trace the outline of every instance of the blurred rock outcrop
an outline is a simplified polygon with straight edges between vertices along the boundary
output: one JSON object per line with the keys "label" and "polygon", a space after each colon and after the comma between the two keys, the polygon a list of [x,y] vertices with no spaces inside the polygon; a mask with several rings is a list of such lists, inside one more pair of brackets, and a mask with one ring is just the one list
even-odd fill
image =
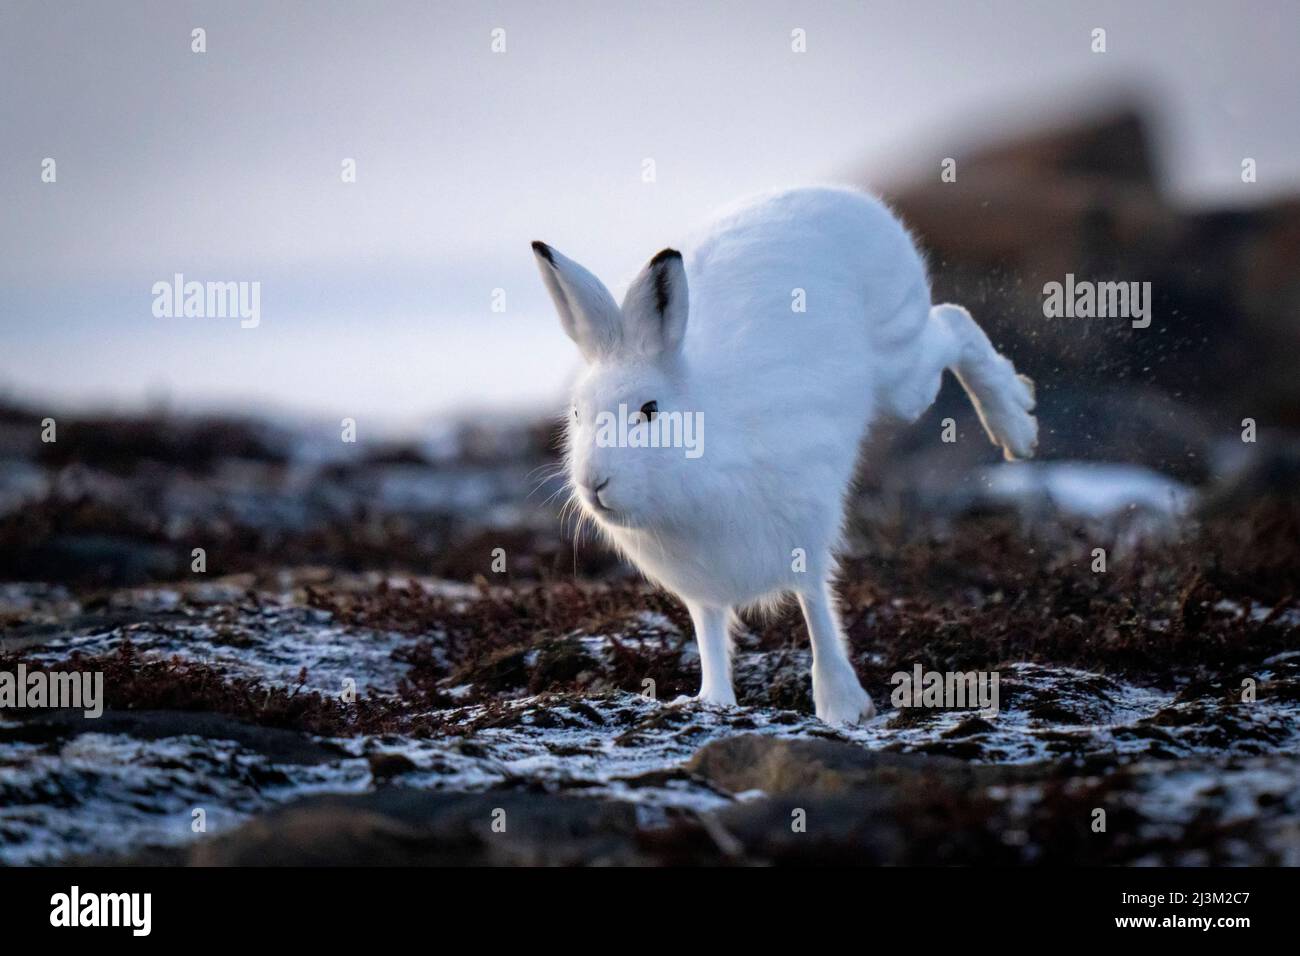
{"label": "blurred rock outcrop", "polygon": [[[1241,202],[1230,209],[1181,210],[1163,196],[1147,121],[1128,110],[1100,120],[957,157],[956,181],[942,183],[937,172],[925,182],[887,191],[887,197],[927,250],[936,300],[966,304],[995,341],[1038,386],[1043,456],[1135,461],[1195,483],[1210,477],[1209,444],[1240,430],[1242,418],[1255,418],[1261,427],[1300,428],[1300,379],[1294,370],[1300,330],[1300,198],[1256,206],[1252,184],[1241,183]],[[1064,281],[1069,273],[1078,281],[1151,282],[1151,325],[1137,329],[1125,318],[1049,318],[1044,316],[1044,284]],[[955,389],[947,388],[936,416],[966,415]]]}

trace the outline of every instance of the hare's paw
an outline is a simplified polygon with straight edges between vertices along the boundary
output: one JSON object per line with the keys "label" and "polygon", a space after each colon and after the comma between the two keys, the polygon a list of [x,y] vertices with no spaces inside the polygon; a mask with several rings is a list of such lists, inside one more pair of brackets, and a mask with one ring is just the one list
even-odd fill
{"label": "hare's paw", "polygon": [[736,706],[737,702],[732,688],[702,688],[699,694],[692,696],[682,695],[670,702],[669,706],[677,707],[697,703],[701,703],[716,706]]}
{"label": "hare's paw", "polygon": [[735,707],[737,703],[734,691],[730,686],[714,688],[702,688],[696,699],[701,702],[716,706]]}
{"label": "hare's paw", "polygon": [[862,688],[852,668],[846,667],[827,673],[820,673],[814,669],[813,679],[814,703],[817,717],[828,724],[839,726],[855,725],[875,717],[875,709],[870,697]]}
{"label": "hare's paw", "polygon": [[816,704],[816,713],[819,719],[832,726],[850,726],[860,724],[873,718],[876,712],[874,705],[866,692],[858,688],[852,691],[829,696],[825,699],[817,699]]}

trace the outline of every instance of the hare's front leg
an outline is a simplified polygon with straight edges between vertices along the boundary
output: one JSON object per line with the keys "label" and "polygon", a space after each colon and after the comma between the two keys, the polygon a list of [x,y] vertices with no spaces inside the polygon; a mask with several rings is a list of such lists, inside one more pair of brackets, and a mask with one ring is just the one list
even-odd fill
{"label": "hare's front leg", "polygon": [[846,652],[846,643],[829,583],[823,582],[808,593],[800,593],[799,600],[810,634],[813,660],[812,671],[813,692],[816,714],[824,722],[835,725],[854,724],[874,716],[875,710],[869,696],[862,688]]}
{"label": "hare's front leg", "polygon": [[728,624],[729,608],[718,608],[688,603],[688,609],[694,626],[701,662],[702,679],[700,691],[696,699],[709,703],[723,705],[735,705],[736,701],[731,676]]}

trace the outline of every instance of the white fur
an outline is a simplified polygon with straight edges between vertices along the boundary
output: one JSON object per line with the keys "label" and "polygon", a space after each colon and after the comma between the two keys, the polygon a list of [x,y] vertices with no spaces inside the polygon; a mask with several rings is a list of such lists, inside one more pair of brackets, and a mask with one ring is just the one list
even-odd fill
{"label": "white fur", "polygon": [[[700,700],[733,705],[728,628],[734,609],[797,594],[811,633],[817,716],[831,723],[852,723],[875,712],[849,661],[830,585],[849,487],[862,440],[872,422],[887,415],[914,421],[935,400],[944,367],[953,369],[970,395],[992,440],[1011,458],[1032,455],[1036,438],[1032,386],[998,353],[964,308],[932,304],[924,263],[906,230],[882,203],[858,191],[804,187],[751,199],[724,212],[687,248],[684,260],[662,252],[633,282],[621,307],[587,270],[539,243],[537,261],[567,330],[589,362],[575,389],[568,436],[568,470],[580,505],[610,540],[653,581],[679,595],[690,611],[700,648],[703,674]],[[600,447],[596,440],[596,415],[625,405],[634,412],[653,399],[661,412],[703,413],[704,454],[690,459],[681,448]],[[799,289],[804,290],[806,312],[791,308]]]}

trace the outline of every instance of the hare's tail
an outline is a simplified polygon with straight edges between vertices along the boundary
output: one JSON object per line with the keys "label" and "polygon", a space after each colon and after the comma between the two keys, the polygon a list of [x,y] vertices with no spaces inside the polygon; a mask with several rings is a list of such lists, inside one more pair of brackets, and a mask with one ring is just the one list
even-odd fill
{"label": "hare's tail", "polygon": [[1018,374],[1010,361],[995,350],[985,332],[979,327],[964,307],[942,303],[930,309],[928,334],[930,358],[939,360],[954,373],[968,395],[985,430],[994,444],[1002,448],[1005,458],[1009,460],[1032,457],[1037,445],[1037,421],[1031,413],[1035,406],[1034,384],[1028,377]]}

